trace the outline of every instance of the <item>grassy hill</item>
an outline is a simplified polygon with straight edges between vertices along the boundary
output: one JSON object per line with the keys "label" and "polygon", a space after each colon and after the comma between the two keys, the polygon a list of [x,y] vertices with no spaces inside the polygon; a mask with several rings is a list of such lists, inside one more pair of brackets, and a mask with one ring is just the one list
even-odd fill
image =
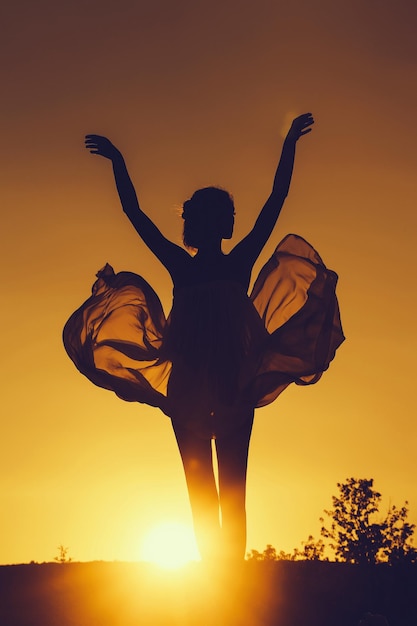
{"label": "grassy hill", "polygon": [[417,626],[417,565],[395,568],[383,565],[364,567],[322,562],[279,562],[246,562],[234,570],[207,569],[197,562],[177,571],[165,571],[145,563],[113,563],[103,562],[58,564],[54,563],[0,566],[0,626],[242,626],[357,626],[361,615],[368,611],[385,615],[390,626]]}

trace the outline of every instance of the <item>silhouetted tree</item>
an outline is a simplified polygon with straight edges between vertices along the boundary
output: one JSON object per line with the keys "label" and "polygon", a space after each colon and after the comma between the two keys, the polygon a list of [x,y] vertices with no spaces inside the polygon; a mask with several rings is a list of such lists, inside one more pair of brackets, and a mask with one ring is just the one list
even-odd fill
{"label": "silhouetted tree", "polygon": [[[292,553],[287,553],[282,550],[278,553],[272,545],[268,544],[263,552],[252,550],[247,554],[247,559],[252,561],[305,560],[329,560],[324,555],[327,547],[332,548],[337,561],[359,564],[373,564],[383,562],[394,564],[408,562],[413,563],[417,562],[417,551],[411,544],[415,526],[407,521],[408,511],[408,501],[402,508],[391,505],[384,520],[378,519],[381,494],[373,489],[373,479],[362,479],[348,478],[345,483],[337,483],[340,495],[332,497],[333,505],[332,510],[325,510],[325,514],[331,519],[331,525],[329,529],[322,525],[321,536],[328,540],[328,544],[320,538],[317,542],[311,534],[306,542],[302,542],[302,549],[295,548]],[[324,525],[324,518],[319,519]]]}
{"label": "silhouetted tree", "polygon": [[387,516],[384,522],[384,534],[382,550],[382,558],[391,564],[395,564],[405,562],[417,562],[417,550],[412,546],[411,542],[415,527],[415,524],[411,524],[407,521],[408,511],[408,502],[406,501],[403,507],[398,508],[393,504],[388,511]]}
{"label": "silhouetted tree", "polygon": [[322,539],[316,541],[312,535],[309,535],[307,541],[302,542],[303,550],[294,549],[294,555],[293,560],[311,560],[315,561],[322,560],[327,560],[324,556],[325,548],[325,544]]}
{"label": "silhouetted tree", "polygon": [[58,546],[58,556],[54,557],[54,561],[55,561],[62,564],[65,563],[71,562],[72,559],[68,556],[68,553],[69,549],[61,544],[61,545]]}
{"label": "silhouetted tree", "polygon": [[296,550],[291,554],[281,550],[278,554],[275,548],[271,544],[267,544],[267,545],[263,552],[253,549],[247,553],[246,557],[248,561],[270,561],[291,560],[295,560],[296,556]]}
{"label": "silhouetted tree", "polygon": [[295,548],[291,554],[282,550],[278,551],[270,544],[267,545],[263,552],[252,549],[246,556],[247,560],[254,561],[275,561],[286,560],[290,561],[303,560],[327,560],[324,557],[325,544],[321,538],[317,542],[311,534],[307,541],[302,543],[303,548],[301,549]]}
{"label": "silhouetted tree", "polygon": [[263,560],[263,554],[257,550],[255,549],[251,549],[246,555],[246,559],[249,561],[259,561]]}
{"label": "silhouetted tree", "polygon": [[411,544],[411,540],[415,526],[406,521],[408,513],[407,503],[400,509],[392,505],[383,521],[378,521],[374,518],[379,512],[381,494],[373,489],[373,479],[362,479],[348,478],[345,483],[338,483],[339,497],[333,496],[333,509],[324,511],[332,521],[330,528],[322,527],[321,532],[322,536],[330,540],[329,546],[334,550],[337,560],[360,564],[373,564],[380,562],[398,563],[405,560],[416,561],[416,552]]}
{"label": "silhouetted tree", "polygon": [[253,549],[247,553],[247,560],[254,561],[273,561],[278,560],[278,556],[275,548],[271,544],[267,544],[267,545],[263,552],[259,552],[258,550]]}
{"label": "silhouetted tree", "polygon": [[288,553],[283,550],[280,550],[280,552],[276,554],[276,560],[287,560],[292,561],[296,560],[296,553],[295,555],[296,550],[293,551],[293,553]]}
{"label": "silhouetted tree", "polygon": [[277,555],[276,550],[271,544],[267,544],[267,545],[263,553],[263,560],[272,561],[277,560]]}
{"label": "silhouetted tree", "polygon": [[350,478],[344,483],[337,483],[339,490],[339,496],[332,496],[333,509],[324,511],[332,520],[330,528],[322,527],[321,532],[322,536],[330,540],[329,545],[334,550],[337,560],[358,564],[371,563],[377,563],[379,553],[383,546],[383,529],[379,523],[374,523],[371,519],[378,511],[381,494],[373,489],[373,479],[360,479]]}

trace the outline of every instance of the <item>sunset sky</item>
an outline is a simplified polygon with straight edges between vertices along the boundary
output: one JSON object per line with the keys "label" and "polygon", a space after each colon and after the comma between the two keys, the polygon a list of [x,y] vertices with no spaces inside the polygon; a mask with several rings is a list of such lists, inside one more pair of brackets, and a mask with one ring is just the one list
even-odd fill
{"label": "sunset sky", "polygon": [[322,510],[330,507],[336,484],[350,476],[372,478],[383,497],[382,509],[409,500],[410,520],[417,523],[416,307],[417,149],[417,6],[414,0],[293,0],[194,0],[33,2],[21,0],[2,7],[1,132],[2,281],[1,336],[2,425],[0,443],[0,564],[52,560],[63,543],[74,560],[133,560],[140,557],[142,540],[155,525],[168,522],[192,523],[182,466],[168,418],[154,408],[121,402],[113,393],[95,387],[78,373],[62,347],[61,330],[69,315],[88,297],[97,271],[108,261],[117,271],[130,270],[143,275],[156,289],[168,314],[171,300],[170,277],[141,242],[120,209],[108,161],[89,155],[82,145],[85,133],[106,134],[123,151],[142,205],[167,237],[181,241],[180,205],[199,187],[214,184],[230,190],[236,203],[235,243],[249,231],[270,190],[284,135],[293,116],[311,110],[316,120],[313,132],[299,142],[291,191],[277,226],[256,267],[253,279],[282,237],[292,231],[308,239],[339,277],[338,293],[346,338],[329,370],[315,387],[290,387],[273,405],[257,411],[250,453],[248,476],[248,548],[263,549],[267,543],[289,552],[312,534],[318,539]]}

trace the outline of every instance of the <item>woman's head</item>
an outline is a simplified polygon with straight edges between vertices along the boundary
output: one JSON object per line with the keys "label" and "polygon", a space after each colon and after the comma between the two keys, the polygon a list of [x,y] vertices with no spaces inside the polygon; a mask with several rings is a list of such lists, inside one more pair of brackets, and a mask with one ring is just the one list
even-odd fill
{"label": "woman's head", "polygon": [[229,239],[232,237],[234,222],[234,205],[232,196],[225,190],[215,187],[207,187],[198,190],[193,194],[191,198],[184,203],[182,216],[184,220],[183,240],[186,247],[195,248],[199,248],[203,242],[215,239]]}

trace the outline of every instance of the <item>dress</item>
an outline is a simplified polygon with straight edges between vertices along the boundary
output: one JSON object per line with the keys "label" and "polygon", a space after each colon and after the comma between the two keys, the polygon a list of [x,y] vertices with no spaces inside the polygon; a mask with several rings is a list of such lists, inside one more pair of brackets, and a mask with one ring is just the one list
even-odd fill
{"label": "dress", "polygon": [[166,320],[158,295],[142,277],[130,272],[115,273],[108,263],[98,274],[89,299],[71,315],[64,328],[63,337],[65,349],[79,371],[97,385],[113,391],[123,400],[143,403],[160,408],[168,416],[205,438],[222,435],[237,427],[249,409],[268,405],[291,383],[305,385],[317,382],[334,357],[336,350],[344,340],[336,294],[337,273],[326,268],[317,252],[302,237],[290,234],[283,239],[261,271],[249,296],[240,285],[226,278],[183,288],[175,293],[171,312]]}

